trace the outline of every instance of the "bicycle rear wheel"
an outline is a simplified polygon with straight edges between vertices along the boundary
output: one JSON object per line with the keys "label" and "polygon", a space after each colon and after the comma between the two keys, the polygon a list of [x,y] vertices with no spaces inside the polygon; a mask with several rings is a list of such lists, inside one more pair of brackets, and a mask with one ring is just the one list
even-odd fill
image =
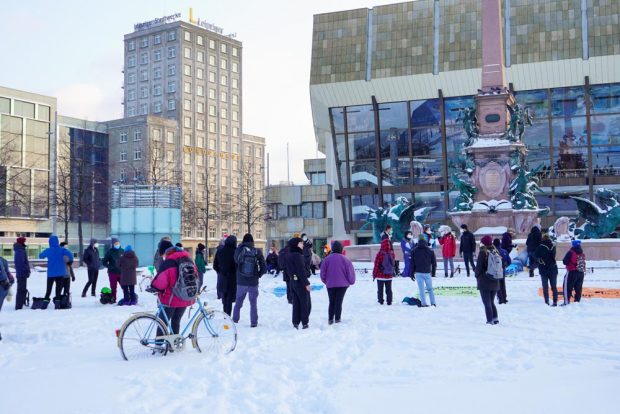
{"label": "bicycle rear wheel", "polygon": [[200,352],[228,354],[235,349],[237,341],[237,334],[236,327],[230,316],[223,312],[214,310],[205,311],[203,314],[199,315],[194,324],[192,330],[192,345]]}
{"label": "bicycle rear wheel", "polygon": [[126,360],[130,360],[146,358],[154,356],[165,356],[168,350],[168,345],[166,341],[162,340],[156,340],[157,336],[164,336],[169,335],[168,329],[162,320],[151,314],[144,313],[132,316],[124,323],[119,332],[118,339],[118,344],[122,357]]}

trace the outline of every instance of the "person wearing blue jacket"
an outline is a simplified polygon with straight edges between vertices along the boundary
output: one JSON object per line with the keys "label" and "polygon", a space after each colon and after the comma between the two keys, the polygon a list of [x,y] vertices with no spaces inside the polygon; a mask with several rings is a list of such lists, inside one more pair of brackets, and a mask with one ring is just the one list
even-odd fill
{"label": "person wearing blue jacket", "polygon": [[65,256],[69,260],[73,261],[73,254],[68,249],[61,247],[57,235],[52,234],[49,239],[49,247],[39,254],[39,258],[42,259],[47,258],[47,285],[45,297],[46,300],[50,300],[50,296],[53,285],[56,284],[55,289],[56,297],[60,298],[64,284],[65,286],[64,279],[67,275],[67,269],[65,260]]}
{"label": "person wearing blue jacket", "polygon": [[403,253],[404,269],[400,276],[404,277],[410,277],[410,268],[411,256],[414,245],[413,244],[412,235],[412,231],[407,231],[404,237],[401,241],[401,248]]}
{"label": "person wearing blue jacket", "polygon": [[25,242],[26,244],[26,237],[19,237],[13,246],[14,254],[14,266],[16,271],[17,287],[15,309],[18,310],[22,309],[25,303],[27,295],[27,281],[31,272]]}

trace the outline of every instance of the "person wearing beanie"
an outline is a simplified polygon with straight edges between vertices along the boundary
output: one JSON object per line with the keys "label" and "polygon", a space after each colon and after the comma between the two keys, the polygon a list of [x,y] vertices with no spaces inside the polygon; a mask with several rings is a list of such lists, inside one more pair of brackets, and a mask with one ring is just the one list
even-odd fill
{"label": "person wearing beanie", "polygon": [[237,247],[237,238],[233,235],[227,237],[224,246],[216,252],[213,264],[213,268],[217,274],[217,281],[218,289],[221,293],[221,298],[224,312],[230,316],[232,313],[232,305],[235,300],[237,288],[236,272],[237,266],[234,259],[234,255]]}
{"label": "person wearing beanie", "polygon": [[169,236],[165,236],[160,239],[154,255],[153,265],[156,273],[158,272],[161,265],[163,261],[163,256],[166,249],[172,246],[171,239]]}
{"label": "person wearing beanie", "polygon": [[496,249],[499,253],[502,259],[502,263],[503,277],[499,280],[500,285],[500,289],[497,296],[499,304],[504,304],[508,303],[507,296],[505,274],[506,268],[511,264],[511,260],[509,255],[507,251],[501,247],[501,240],[498,238],[493,239],[493,244]]}
{"label": "person wearing beanie", "polygon": [[586,269],[586,258],[582,248],[580,240],[573,240],[571,249],[566,254],[563,259],[563,262],[566,267],[567,273],[564,278],[563,288],[564,296],[564,302],[562,306],[569,305],[574,291],[574,302],[580,302],[582,292],[582,288]]}
{"label": "person wearing beanie", "polygon": [[421,234],[417,244],[412,253],[411,262],[411,268],[412,274],[417,282],[422,307],[428,307],[425,291],[428,291],[431,306],[436,306],[436,303],[432,283],[432,279],[435,275],[437,266],[435,253],[429,246],[427,242],[427,237],[423,234]]}
{"label": "person wearing beanie", "polygon": [[16,311],[22,309],[25,304],[28,293],[27,286],[27,281],[31,272],[26,245],[26,237],[19,237],[13,246],[14,254],[14,266],[16,271],[17,287],[15,307]]}
{"label": "person wearing beanie", "polygon": [[534,270],[538,267],[538,263],[534,254],[536,250],[540,245],[542,240],[542,234],[539,225],[534,225],[528,235],[526,242],[527,252],[529,260],[529,276],[534,278]]}
{"label": "person wearing beanie", "polygon": [[111,237],[112,246],[105,255],[102,262],[103,266],[107,268],[108,272],[108,276],[112,293],[112,303],[116,303],[117,295],[117,285],[119,284],[121,276],[121,270],[119,266],[119,261],[124,251],[118,238]]}
{"label": "person wearing beanie", "polygon": [[195,263],[198,270],[201,282],[201,286],[204,278],[204,274],[206,273],[206,254],[207,254],[205,245],[201,243],[198,243],[196,252],[195,257]]}
{"label": "person wearing beanie", "polygon": [[49,239],[49,247],[39,254],[39,258],[42,259],[47,258],[47,285],[44,299],[49,302],[52,288],[55,283],[55,290],[56,298],[60,299],[64,285],[64,279],[67,274],[66,260],[73,260],[73,255],[68,249],[61,247],[58,237],[54,234],[52,234]]}
{"label": "person wearing beanie", "polygon": [[455,272],[454,269],[454,258],[456,254],[456,239],[452,231],[448,231],[439,238],[439,243],[442,247],[442,254],[445,278],[452,278]]}
{"label": "person wearing beanie", "polygon": [[475,271],[475,265],[473,259],[474,255],[476,251],[476,242],[475,237],[469,230],[467,224],[463,224],[459,227],[461,227],[462,232],[460,240],[459,252],[465,263],[466,272],[468,277],[470,277],[470,266],[473,271]]}
{"label": "person wearing beanie", "polygon": [[98,248],[98,241],[94,238],[90,240],[89,246],[86,249],[83,256],[83,262],[87,265],[88,280],[82,291],[82,297],[86,297],[89,287],[91,290],[91,296],[96,296],[95,292],[96,288],[99,270],[102,266],[102,264]]}
{"label": "person wearing beanie", "polygon": [[137,305],[137,297],[135,293],[135,286],[137,283],[137,268],[139,265],[139,260],[131,245],[127,245],[124,250],[124,251],[119,260],[119,267],[121,271],[120,276],[120,284],[123,291],[123,299],[118,302],[118,306],[125,305]]}
{"label": "person wearing beanie", "polygon": [[309,269],[306,267],[303,254],[304,242],[303,238],[294,237],[288,241],[288,251],[285,258],[285,265],[286,273],[290,279],[290,285],[292,300],[292,323],[294,328],[298,329],[301,322],[303,330],[309,328],[309,317],[311,310],[311,298],[310,294],[311,288],[308,278],[310,274]]}
{"label": "person wearing beanie", "polygon": [[328,324],[341,323],[342,305],[344,297],[349,286],[355,284],[355,271],[352,263],[347,257],[343,255],[343,245],[338,241],[332,242],[331,254],[326,257],[320,265],[320,276],[322,281],[326,286],[329,300],[328,311]]}
{"label": "person wearing beanie", "polygon": [[[70,259],[66,257],[64,257],[67,268],[67,273],[64,279],[63,294],[70,296],[70,290],[71,282],[75,280],[75,276],[73,270],[73,255]],[[60,243],[60,246],[64,248],[69,249],[68,242],[64,241]]]}
{"label": "person wearing beanie", "polygon": [[377,299],[379,304],[383,305],[384,301],[383,291],[385,290],[387,302],[387,305],[391,305],[393,297],[392,288],[392,280],[395,269],[395,259],[394,252],[391,246],[391,242],[389,238],[386,238],[381,241],[380,249],[376,256],[375,255],[373,270],[373,281],[377,279]]}
{"label": "person wearing beanie", "polygon": [[[546,304],[552,306],[557,306],[558,299],[557,282],[558,269],[556,261],[556,248],[548,234],[543,235],[541,244],[534,253],[538,263],[541,279],[544,299]],[[551,285],[552,297],[552,304],[549,303],[549,284]]]}
{"label": "person wearing beanie", "polygon": [[251,327],[256,327],[258,323],[257,301],[258,293],[259,278],[266,273],[266,265],[264,257],[261,251],[254,246],[254,240],[252,234],[248,233],[243,236],[242,242],[235,251],[234,258],[237,267],[236,271],[237,277],[237,288],[234,308],[232,317],[234,322],[238,323],[240,316],[240,311],[246,296],[249,296],[250,306],[250,317]]}
{"label": "person wearing beanie", "polygon": [[477,288],[480,292],[480,294],[485,310],[487,324],[492,324],[494,325],[499,323],[497,309],[495,305],[495,298],[500,288],[499,281],[494,279],[487,275],[489,255],[494,254],[499,255],[499,253],[493,244],[493,238],[489,235],[485,235],[481,240],[482,246],[479,253],[477,263],[475,270],[475,276],[477,280]]}

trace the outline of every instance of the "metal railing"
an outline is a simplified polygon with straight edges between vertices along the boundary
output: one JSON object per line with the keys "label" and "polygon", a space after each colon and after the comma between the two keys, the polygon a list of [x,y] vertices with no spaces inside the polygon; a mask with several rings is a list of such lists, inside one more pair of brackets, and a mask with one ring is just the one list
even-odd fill
{"label": "metal railing", "polygon": [[112,187],[112,195],[111,208],[131,208],[140,207],[163,208],[181,208],[181,204],[182,200],[180,187],[159,186],[147,185],[116,185]]}

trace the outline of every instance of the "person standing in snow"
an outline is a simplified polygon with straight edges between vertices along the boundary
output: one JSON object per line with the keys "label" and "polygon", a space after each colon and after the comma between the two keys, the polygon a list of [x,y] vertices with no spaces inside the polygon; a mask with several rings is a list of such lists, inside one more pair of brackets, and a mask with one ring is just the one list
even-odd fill
{"label": "person standing in snow", "polygon": [[13,246],[14,254],[14,264],[16,272],[17,286],[15,309],[18,310],[22,309],[25,303],[27,295],[27,281],[30,275],[31,271],[26,248],[26,237],[19,237]]}
{"label": "person standing in snow", "polygon": [[501,248],[501,242],[499,238],[493,239],[493,244],[499,253],[502,258],[502,266],[503,276],[500,281],[500,289],[498,292],[498,304],[504,304],[508,303],[507,296],[505,274],[506,268],[511,264],[511,260],[509,255],[507,251]]}
{"label": "person standing in snow", "polygon": [[427,245],[427,239],[424,235],[420,235],[417,245],[412,252],[411,265],[411,272],[415,275],[419,290],[420,300],[422,304],[422,307],[427,307],[425,291],[428,291],[431,306],[436,306],[436,305],[432,283],[432,279],[435,275],[437,266],[435,252]]}
{"label": "person standing in snow", "polygon": [[198,243],[196,252],[195,257],[195,263],[199,273],[200,283],[201,287],[203,285],[204,277],[205,272],[206,274],[206,256],[207,254],[205,245],[201,243]]}
{"label": "person standing in snow", "polygon": [[[117,286],[119,283],[121,275],[121,270],[119,266],[119,260],[124,251],[121,247],[120,241],[116,238],[111,238],[112,248],[107,252],[102,262],[102,263],[108,270],[108,274],[110,286],[112,293],[112,303],[116,303],[117,299]],[[161,245],[166,242],[162,242]],[[167,243],[171,244],[169,241]]]}
{"label": "person standing in snow", "polygon": [[288,303],[292,305],[292,293],[290,283],[290,276],[287,272],[286,267],[286,259],[287,255],[290,250],[288,244],[279,251],[278,258],[278,267],[282,270],[283,276],[283,280],[286,284],[286,295]]}
{"label": "person standing in snow", "polygon": [[413,248],[412,237],[412,231],[407,231],[401,241],[401,248],[403,253],[404,269],[401,275],[404,277],[410,277],[411,273],[410,269],[411,261],[411,256]]}
{"label": "person standing in snow", "polygon": [[237,245],[237,238],[233,235],[229,235],[226,240],[223,248],[219,249],[216,253],[213,264],[213,269],[217,272],[218,276],[221,280],[220,288],[222,297],[221,298],[224,312],[230,316],[232,312],[232,305],[235,300],[237,288],[237,283],[236,274],[237,266],[234,257]]}
{"label": "person standing in snow", "polygon": [[87,267],[88,277],[88,281],[84,287],[82,293],[82,297],[86,297],[89,286],[91,289],[91,296],[96,296],[95,292],[96,288],[99,270],[101,267],[101,259],[99,255],[98,245],[97,240],[93,238],[90,242],[84,253],[83,260]]}
{"label": "person standing in snow", "polygon": [[[541,278],[544,299],[546,304],[552,306],[557,306],[558,298],[557,283],[558,269],[556,261],[556,248],[548,234],[543,235],[541,244],[534,253],[539,266],[539,271]],[[549,303],[549,284],[551,285],[552,295],[552,304]]]}
{"label": "person standing in snow", "polygon": [[513,242],[513,240],[515,233],[514,229],[508,227],[507,231],[502,234],[501,242],[500,247],[505,250],[510,254],[512,250],[512,249],[516,247]]}
{"label": "person standing in snow", "polygon": [[486,235],[481,240],[482,246],[479,253],[475,270],[475,276],[477,280],[477,288],[480,292],[481,299],[484,304],[487,324],[492,324],[494,325],[499,323],[497,309],[495,305],[495,298],[500,288],[499,281],[487,276],[489,255],[494,254],[499,255],[499,253],[493,244],[492,236]]}
{"label": "person standing in snow", "polygon": [[292,302],[292,324],[296,330],[301,322],[303,330],[309,328],[309,317],[311,310],[311,298],[310,293],[311,289],[311,285],[308,279],[309,275],[309,271],[305,264],[305,259],[303,255],[304,240],[298,237],[294,237],[288,241],[288,251],[285,258],[285,265],[286,273],[290,279]]}
{"label": "person standing in snow", "polygon": [[[64,285],[63,290],[63,294],[70,295],[70,286],[72,281],[75,281],[75,276],[73,270],[73,254],[70,260],[66,257],[64,258],[67,268],[67,273],[63,281]],[[69,250],[68,242],[64,241],[60,243],[60,246]]]}
{"label": "person standing in snow", "polygon": [[538,266],[537,260],[534,253],[540,245],[542,240],[542,236],[541,231],[538,225],[535,225],[531,230],[527,238],[526,243],[527,252],[529,260],[529,276],[534,278],[534,271]]}
{"label": "person standing in snow", "polygon": [[[456,239],[454,235],[451,231],[449,231],[439,238],[439,243],[442,247],[442,254],[444,270],[445,278],[452,278],[454,274],[454,258],[456,254]],[[448,267],[449,266],[450,271],[448,274]]]}
{"label": "person standing in snow", "polygon": [[309,274],[315,274],[312,268],[313,243],[309,239],[306,233],[301,233],[301,237],[304,243],[303,248],[303,252],[304,262]]}
{"label": "person standing in snow", "polygon": [[54,234],[52,234],[49,239],[49,247],[39,254],[39,258],[42,259],[47,258],[47,285],[44,299],[49,301],[52,289],[55,283],[55,290],[56,298],[60,299],[64,285],[64,279],[67,275],[66,261],[73,260],[73,254],[67,249],[60,246],[58,237]]}
{"label": "person standing in snow", "polygon": [[386,238],[381,241],[380,249],[375,257],[373,271],[373,281],[377,279],[377,299],[379,304],[384,305],[384,289],[386,294],[387,305],[391,305],[393,297],[392,288],[392,281],[395,269],[395,258],[394,253],[391,247],[391,242],[389,238]]}
{"label": "person standing in snow", "polygon": [[[5,299],[8,295],[9,291],[15,280],[12,274],[10,273],[8,263],[4,258],[0,257],[0,312],[1,310]],[[2,337],[0,333],[0,340],[2,340]]]}
{"label": "person standing in snow", "polygon": [[123,299],[118,302],[118,306],[123,305],[130,306],[137,305],[137,297],[135,293],[135,286],[137,283],[137,268],[139,265],[139,259],[133,250],[131,245],[127,245],[119,260],[120,276],[120,284],[123,291]]}
{"label": "person standing in snow", "polygon": [[270,251],[266,258],[267,273],[272,274],[276,277],[277,277],[279,273],[278,262],[278,257],[277,252],[275,246],[271,246]]}
{"label": "person standing in snow", "polygon": [[258,321],[257,303],[259,280],[266,272],[266,266],[264,257],[261,251],[255,248],[252,234],[248,233],[244,235],[242,242],[235,251],[234,258],[237,265],[237,288],[234,308],[232,317],[234,322],[238,324],[240,317],[240,311],[245,299],[246,295],[249,296],[250,308],[250,320],[252,328],[257,327]]}
{"label": "person standing in snow", "polygon": [[342,254],[343,250],[343,245],[338,241],[334,241],[331,254],[322,261],[320,268],[320,275],[321,279],[326,286],[329,300],[328,311],[328,324],[341,323],[342,304],[344,297],[349,286],[355,284],[355,273],[352,262]]}
{"label": "person standing in snow", "polygon": [[581,246],[581,240],[573,240],[571,249],[566,254],[563,259],[567,272],[564,278],[563,288],[564,300],[563,306],[570,304],[571,299],[574,289],[574,302],[580,302],[582,292],[582,288],[586,269],[586,258]]}
{"label": "person standing in snow", "polygon": [[166,246],[169,242],[171,247],[172,246],[171,239],[169,236],[165,236],[160,239],[157,248],[154,254],[153,264],[156,274],[159,270],[159,268],[164,259],[163,258],[166,248],[163,248],[162,245],[165,241]]}
{"label": "person standing in snow", "polygon": [[465,224],[461,225],[462,234],[460,239],[460,243],[459,250],[461,256],[464,259],[467,277],[470,277],[470,264],[472,270],[475,271],[475,265],[473,259],[473,257],[476,251],[476,243],[475,236],[468,230],[468,226]]}

